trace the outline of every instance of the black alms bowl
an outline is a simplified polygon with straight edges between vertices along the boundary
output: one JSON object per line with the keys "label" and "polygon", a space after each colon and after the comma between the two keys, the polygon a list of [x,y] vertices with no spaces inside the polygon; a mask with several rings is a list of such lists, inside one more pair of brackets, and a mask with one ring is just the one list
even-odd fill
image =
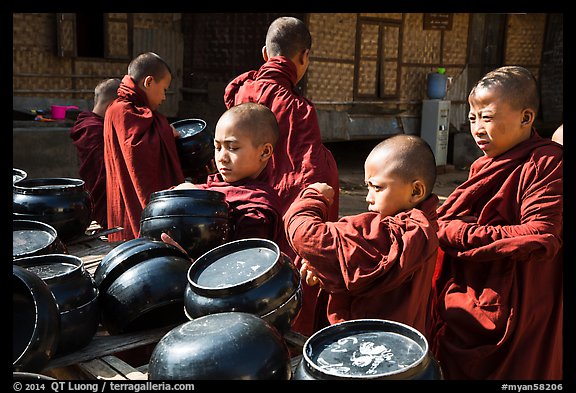
{"label": "black alms bowl", "polygon": [[58,253],[67,253],[67,248],[58,236],[57,231],[51,226],[40,221],[24,220],[13,220],[13,259],[31,256]]}
{"label": "black alms bowl", "polygon": [[251,314],[238,312],[227,312],[208,315],[182,324],[169,331],[158,343],[152,352],[148,369],[150,380],[288,380],[291,376],[290,356],[287,346],[278,330],[262,319]]}
{"label": "black alms bowl", "polygon": [[83,180],[72,178],[35,178],[21,180],[13,184],[13,220],[29,220],[43,222],[55,228],[59,236],[65,243],[73,238],[84,234],[92,219],[92,203],[89,192],[85,189]]}
{"label": "black alms bowl", "polygon": [[13,263],[32,272],[42,279],[48,286],[57,303],[60,319],[60,336],[57,350],[58,354],[70,353],[87,345],[95,335],[100,321],[100,312],[98,300],[98,291],[91,275],[84,267],[83,261],[77,256],[66,254],[46,254],[16,259]]}
{"label": "black alms bowl", "polygon": [[165,190],[152,193],[149,202],[142,212],[140,224],[140,236],[156,240],[161,240],[161,235],[164,231],[181,246],[183,247],[191,258],[196,258],[215,247],[228,241],[230,234],[229,208],[223,193],[211,190],[189,189],[181,189],[177,190]]}
{"label": "black alms bowl", "polygon": [[13,277],[12,281],[13,301],[13,327],[12,331],[13,353],[13,371],[22,372],[37,372],[43,369],[55,353],[59,342],[60,322],[57,304],[48,286],[40,277],[24,268],[13,264]]}
{"label": "black alms bowl", "polygon": [[179,136],[176,140],[176,144],[182,168],[185,176],[194,176],[208,165],[214,156],[213,134],[207,129],[205,120],[199,119],[193,119],[185,119],[177,121],[172,124],[178,132]]}
{"label": "black alms bowl", "polygon": [[299,272],[288,257],[280,251],[277,244],[267,239],[252,238],[233,241],[215,248],[198,258],[188,271],[188,282],[185,294],[185,314],[191,319],[206,315],[220,312],[237,311],[255,314],[273,325],[283,333],[289,330],[293,321],[299,313],[302,303],[302,292]]}
{"label": "black alms bowl", "polygon": [[429,354],[427,341],[422,333],[407,325],[395,321],[376,319],[358,319],[338,323],[324,328],[314,333],[304,344],[302,357],[294,372],[293,379],[298,380],[402,380],[439,380],[444,378],[438,362]]}
{"label": "black alms bowl", "polygon": [[186,274],[191,264],[191,260],[186,254],[170,244],[145,238],[136,238],[123,243],[108,253],[97,268],[94,276],[98,287],[101,311],[101,324],[111,334],[120,334],[176,324],[187,320],[183,310],[184,293],[186,282]]}

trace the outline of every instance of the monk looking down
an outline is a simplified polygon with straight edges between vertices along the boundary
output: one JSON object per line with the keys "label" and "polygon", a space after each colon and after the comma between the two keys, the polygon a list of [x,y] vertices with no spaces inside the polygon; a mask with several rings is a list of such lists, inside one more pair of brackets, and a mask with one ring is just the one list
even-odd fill
{"label": "monk looking down", "polygon": [[105,157],[108,218],[108,225],[124,227],[123,231],[108,235],[111,242],[133,239],[139,236],[141,214],[153,192],[163,190],[181,183],[185,180],[181,167],[175,140],[177,133],[163,114],[157,111],[163,101],[172,79],[170,68],[156,53],[148,52],[138,56],[128,65],[128,74],[124,76],[118,90],[118,97],[107,110],[104,123],[104,153]]}

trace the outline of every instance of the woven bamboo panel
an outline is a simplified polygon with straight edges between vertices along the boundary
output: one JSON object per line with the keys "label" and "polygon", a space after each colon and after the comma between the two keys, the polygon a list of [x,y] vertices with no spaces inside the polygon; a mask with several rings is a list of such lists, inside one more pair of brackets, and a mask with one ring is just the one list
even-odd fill
{"label": "woven bamboo panel", "polygon": [[75,67],[77,75],[89,75],[96,79],[102,79],[111,77],[115,77],[120,79],[126,74],[129,61],[127,60],[123,62],[94,61],[86,60],[76,60]]}
{"label": "woven bamboo panel", "polygon": [[542,46],[545,33],[546,18],[545,14],[524,14],[520,15],[509,15],[506,33],[506,43],[505,64],[539,64],[541,59]]}
{"label": "woven bamboo panel", "polygon": [[176,29],[180,30],[180,24],[181,18],[179,13],[134,13],[133,22],[134,24],[134,28],[166,29]]}
{"label": "woven bamboo panel", "polygon": [[307,97],[313,101],[352,101],[353,93],[354,64],[315,61],[311,62],[307,73],[308,77],[307,89],[306,93]]}
{"label": "woven bamboo panel", "polygon": [[360,16],[363,17],[368,17],[384,19],[389,19],[396,20],[400,21],[402,18],[402,13],[361,13]]}
{"label": "woven bamboo panel", "polygon": [[53,74],[54,75],[66,75],[71,74],[71,60],[57,57],[51,52],[35,52],[16,50],[13,53],[13,74],[24,73]]}
{"label": "woven bamboo panel", "polygon": [[363,24],[361,28],[361,35],[360,54],[362,59],[369,58],[373,59],[377,57],[378,53],[379,26],[374,24]]}
{"label": "woven bamboo panel", "polygon": [[377,74],[377,62],[370,60],[361,60],[360,63],[358,73],[358,94],[362,95],[366,95],[375,96],[377,92],[376,90]]}
{"label": "woven bamboo panel", "polygon": [[397,62],[384,62],[384,95],[396,95],[397,71],[398,66]]}
{"label": "woven bamboo panel", "polygon": [[92,62],[88,61],[77,61],[75,67],[78,75],[86,75],[86,77],[82,77],[76,78],[75,84],[77,90],[90,90],[90,92],[84,93],[77,93],[76,98],[93,99],[93,90],[100,81],[112,77],[121,79],[127,73],[127,63]]}
{"label": "woven bamboo panel", "polygon": [[401,100],[421,100],[426,98],[427,74],[433,70],[426,67],[410,67],[406,66],[401,68],[401,87],[400,85]]}
{"label": "woven bamboo panel", "polygon": [[346,13],[338,13],[320,14],[312,13],[309,17],[309,29],[312,36],[312,56],[335,59],[354,60],[355,49],[356,14]]}
{"label": "woven bamboo panel", "polygon": [[32,51],[38,51],[53,50],[54,44],[56,37],[55,19],[56,17],[54,13],[13,13],[13,48],[24,49]]}
{"label": "woven bamboo panel", "polygon": [[465,64],[466,62],[468,39],[469,18],[469,14],[457,13],[453,14],[452,29],[444,31],[443,52],[443,58],[442,60],[443,64]]}
{"label": "woven bamboo panel", "polygon": [[441,35],[440,31],[432,30],[422,30],[423,20],[422,22],[423,15],[416,13],[407,13],[405,19],[402,45],[403,55],[402,62],[409,63],[418,63],[423,64],[436,63],[440,63],[440,41]]}
{"label": "woven bamboo panel", "polygon": [[384,26],[384,56],[387,58],[397,58],[398,56],[399,32],[399,28],[390,26]]}
{"label": "woven bamboo panel", "polygon": [[128,44],[128,25],[125,21],[120,22],[108,21],[108,27],[106,32],[107,36],[107,40],[109,48],[108,51],[109,56],[116,57],[129,57]]}

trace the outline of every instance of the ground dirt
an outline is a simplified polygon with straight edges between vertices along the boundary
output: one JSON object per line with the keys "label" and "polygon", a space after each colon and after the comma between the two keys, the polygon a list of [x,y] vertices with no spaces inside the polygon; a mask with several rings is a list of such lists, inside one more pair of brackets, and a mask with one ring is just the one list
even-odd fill
{"label": "ground dirt", "polygon": [[[340,177],[340,217],[357,214],[367,211],[367,204],[365,200],[366,194],[366,188],[364,184],[364,162],[371,149],[380,141],[376,140],[365,140],[367,141],[341,142],[326,143],[326,147],[333,153],[338,166]],[[467,179],[468,173],[468,168],[455,168],[451,165],[447,165],[442,167],[438,167],[438,175],[434,190],[442,203],[446,198],[456,187]]]}

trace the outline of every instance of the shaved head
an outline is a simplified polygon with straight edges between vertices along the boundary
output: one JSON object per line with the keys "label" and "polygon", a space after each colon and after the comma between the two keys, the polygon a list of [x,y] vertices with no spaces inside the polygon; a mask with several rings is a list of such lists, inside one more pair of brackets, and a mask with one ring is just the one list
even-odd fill
{"label": "shaved head", "polygon": [[261,104],[251,102],[247,102],[232,107],[225,112],[221,117],[219,121],[228,121],[233,122],[235,127],[249,134],[254,146],[258,146],[267,143],[271,143],[274,147],[279,137],[279,127],[275,116],[269,108]]}
{"label": "shaved head", "polygon": [[434,153],[426,141],[417,136],[404,134],[399,134],[386,139],[375,146],[366,159],[385,167],[407,182],[411,182],[418,179],[422,180],[426,187],[426,197],[432,192],[436,179],[436,165]]}

